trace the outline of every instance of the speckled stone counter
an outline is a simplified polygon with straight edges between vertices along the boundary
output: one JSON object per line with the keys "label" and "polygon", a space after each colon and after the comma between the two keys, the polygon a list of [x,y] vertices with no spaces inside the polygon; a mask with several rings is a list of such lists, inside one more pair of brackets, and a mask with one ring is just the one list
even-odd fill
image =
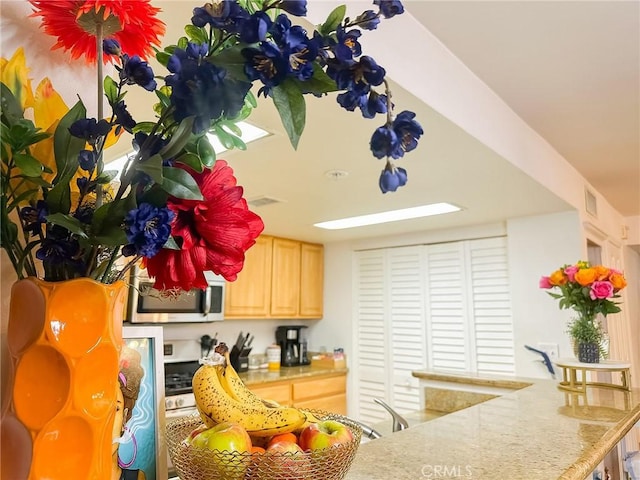
{"label": "speckled stone counter", "polygon": [[[427,422],[362,445],[347,476],[346,480],[411,480],[445,478],[464,478],[474,480],[494,480],[498,479],[521,480],[584,480],[610,450],[615,447],[624,435],[640,418],[640,390],[625,392],[592,388],[586,395],[568,394],[557,389],[557,383],[550,380],[536,380],[516,379],[520,388],[466,409],[435,418]],[[499,382],[501,388],[517,388],[512,382],[509,387],[504,380],[489,379]],[[480,378],[466,383],[485,385]],[[453,382],[465,383],[463,379],[456,377]]]}
{"label": "speckled stone counter", "polygon": [[295,379],[310,378],[318,376],[342,374],[348,373],[346,368],[326,368],[306,366],[300,366],[296,367],[282,367],[277,371],[270,371],[265,369],[255,370],[250,370],[239,374],[246,385],[251,386],[279,382],[283,382]]}

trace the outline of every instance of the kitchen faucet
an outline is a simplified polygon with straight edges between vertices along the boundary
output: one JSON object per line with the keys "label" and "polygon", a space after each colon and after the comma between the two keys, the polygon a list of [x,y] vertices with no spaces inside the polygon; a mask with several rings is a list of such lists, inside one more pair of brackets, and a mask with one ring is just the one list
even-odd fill
{"label": "kitchen faucet", "polygon": [[378,398],[374,398],[373,400],[387,410],[391,414],[393,421],[392,431],[395,432],[406,429],[409,427],[407,420],[404,418],[397,412],[382,400]]}

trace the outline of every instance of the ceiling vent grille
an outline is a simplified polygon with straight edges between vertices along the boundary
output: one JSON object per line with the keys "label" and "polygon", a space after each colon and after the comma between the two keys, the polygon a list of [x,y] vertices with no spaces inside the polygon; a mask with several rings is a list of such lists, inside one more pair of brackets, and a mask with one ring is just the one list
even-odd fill
{"label": "ceiling vent grille", "polygon": [[248,204],[253,207],[261,207],[272,204],[276,203],[280,203],[283,201],[272,197],[264,196],[260,196],[247,201]]}

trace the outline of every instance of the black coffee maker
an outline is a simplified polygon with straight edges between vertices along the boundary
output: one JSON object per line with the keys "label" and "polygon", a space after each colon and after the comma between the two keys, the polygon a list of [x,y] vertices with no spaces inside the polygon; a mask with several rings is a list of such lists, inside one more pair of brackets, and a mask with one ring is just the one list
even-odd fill
{"label": "black coffee maker", "polygon": [[299,325],[297,326],[279,326],[276,330],[276,341],[281,348],[281,365],[286,367],[304,365],[309,365],[310,363],[307,352],[307,342],[305,337],[304,339],[301,331],[308,326]]}

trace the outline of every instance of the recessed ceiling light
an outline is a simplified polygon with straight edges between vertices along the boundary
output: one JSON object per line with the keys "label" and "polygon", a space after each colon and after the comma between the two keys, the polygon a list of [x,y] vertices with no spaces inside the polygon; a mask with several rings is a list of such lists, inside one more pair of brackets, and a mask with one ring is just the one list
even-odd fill
{"label": "recessed ceiling light", "polygon": [[344,229],[410,219],[461,211],[460,207],[447,203],[437,203],[420,206],[365,215],[324,222],[314,224],[316,227],[333,230]]}
{"label": "recessed ceiling light", "polygon": [[[247,122],[242,121],[237,123],[237,125],[242,131],[241,139],[247,144],[260,138],[270,135],[270,133]],[[133,152],[129,152],[129,153],[106,164],[105,167],[110,170],[117,170],[119,176],[127,160],[128,156],[133,154]],[[206,134],[217,155],[221,154],[227,150],[214,134]]]}

